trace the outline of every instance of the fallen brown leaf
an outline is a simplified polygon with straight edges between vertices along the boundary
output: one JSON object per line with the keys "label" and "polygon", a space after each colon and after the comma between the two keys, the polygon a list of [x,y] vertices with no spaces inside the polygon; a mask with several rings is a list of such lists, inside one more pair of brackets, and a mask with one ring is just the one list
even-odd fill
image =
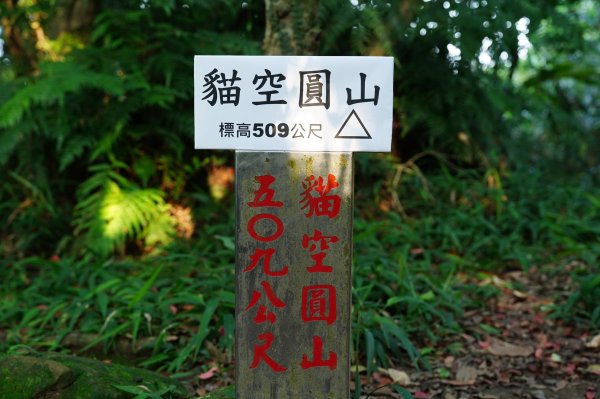
{"label": "fallen brown leaf", "polygon": [[592,338],[592,339],[590,342],[586,343],[586,347],[595,349],[600,348],[600,334],[599,334]]}
{"label": "fallen brown leaf", "polygon": [[573,374],[575,371],[577,367],[577,364],[573,363],[569,363],[565,368],[565,371],[570,374]]}
{"label": "fallen brown leaf", "polygon": [[520,299],[526,299],[530,296],[528,294],[517,290],[513,290],[512,293],[514,296]]}
{"label": "fallen brown leaf", "polygon": [[445,367],[449,368],[452,367],[453,364],[455,359],[453,356],[448,356],[444,358],[444,363]]}
{"label": "fallen brown leaf", "polygon": [[529,356],[534,353],[534,348],[531,346],[526,345],[526,346],[515,345],[495,338],[490,338],[489,341],[490,345],[486,349],[490,353],[497,356],[525,357]]}
{"label": "fallen brown leaf", "polygon": [[564,380],[560,380],[562,381],[558,381],[556,385],[553,389],[554,392],[560,391],[568,386],[568,381]]}
{"label": "fallen brown leaf", "polygon": [[388,368],[386,371],[395,384],[396,383],[402,386],[405,386],[410,385],[411,381],[410,378],[406,372],[399,370]]}
{"label": "fallen brown leaf", "polygon": [[218,372],[219,370],[219,369],[215,367],[211,367],[207,372],[202,373],[197,377],[202,380],[206,380],[211,378],[214,376],[215,372]]}
{"label": "fallen brown leaf", "polygon": [[600,364],[592,364],[591,366],[590,364],[586,370],[586,371],[590,373],[600,375]]}
{"label": "fallen brown leaf", "polygon": [[474,384],[479,374],[478,370],[476,368],[466,365],[461,364],[458,368],[456,372],[456,376],[455,381],[469,385]]}
{"label": "fallen brown leaf", "polygon": [[379,385],[389,385],[393,383],[393,381],[388,375],[384,375],[381,373],[377,372],[373,372],[372,377],[375,382]]}

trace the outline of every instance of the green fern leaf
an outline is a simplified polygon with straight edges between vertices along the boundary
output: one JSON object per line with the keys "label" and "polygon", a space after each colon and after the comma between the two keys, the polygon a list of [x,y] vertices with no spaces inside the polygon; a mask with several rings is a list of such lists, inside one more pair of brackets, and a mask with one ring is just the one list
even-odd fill
{"label": "green fern leaf", "polygon": [[75,208],[75,234],[83,234],[90,249],[105,256],[123,246],[128,240],[143,240],[149,245],[169,242],[174,230],[174,224],[169,215],[170,206],[164,201],[162,191],[151,189],[140,189],[122,177],[115,169],[107,165],[97,165],[95,169],[96,173],[81,185],[79,193],[81,199]]}

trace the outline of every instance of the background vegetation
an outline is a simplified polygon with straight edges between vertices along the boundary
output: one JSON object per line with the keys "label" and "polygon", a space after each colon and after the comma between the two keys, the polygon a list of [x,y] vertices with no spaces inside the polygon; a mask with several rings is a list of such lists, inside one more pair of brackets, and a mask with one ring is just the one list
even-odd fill
{"label": "background vegetation", "polygon": [[434,344],[461,331],[457,321],[465,310],[482,305],[498,288],[477,282],[494,273],[549,266],[551,274],[567,270],[575,283],[573,293],[548,305],[551,316],[600,328],[600,27],[600,11],[593,0],[393,0],[249,1],[231,0],[1,0],[0,77],[0,352],[20,344],[47,350],[86,352],[118,351],[127,355],[125,361],[153,369],[184,373],[207,368],[207,358],[225,367],[230,364],[234,322],[232,153],[193,151],[193,54],[260,54],[273,51],[263,39],[269,19],[290,20],[294,40],[281,41],[280,53],[307,52],[322,55],[387,55],[395,57],[393,154],[357,155],[354,287],[355,360],[369,367],[407,362],[425,367]]}

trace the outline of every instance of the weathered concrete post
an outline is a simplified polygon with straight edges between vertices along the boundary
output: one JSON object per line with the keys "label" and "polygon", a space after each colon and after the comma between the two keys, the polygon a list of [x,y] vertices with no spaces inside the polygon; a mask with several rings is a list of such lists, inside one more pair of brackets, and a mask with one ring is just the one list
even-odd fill
{"label": "weathered concrete post", "polygon": [[236,289],[236,355],[237,397],[241,399],[274,398],[289,399],[349,398],[350,327],[352,230],[352,153],[323,153],[311,154],[276,152],[253,153],[237,151],[236,158],[237,224],[236,229]]}
{"label": "weathered concrete post", "polygon": [[392,59],[387,57],[268,57],[196,56],[195,63],[196,149],[236,149],[236,394],[239,399],[345,399],[350,397],[349,387],[353,187],[353,151],[390,151],[392,98]]}

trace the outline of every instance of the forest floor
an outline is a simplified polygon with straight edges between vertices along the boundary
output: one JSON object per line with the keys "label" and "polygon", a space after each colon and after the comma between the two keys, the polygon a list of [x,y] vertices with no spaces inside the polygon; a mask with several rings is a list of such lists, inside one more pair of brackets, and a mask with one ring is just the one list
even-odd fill
{"label": "forest floor", "polygon": [[430,357],[431,371],[401,370],[400,374],[383,370],[362,381],[363,392],[372,392],[362,398],[404,398],[389,387],[393,378],[403,380],[405,388],[417,399],[468,399],[600,399],[600,335],[595,336],[585,326],[574,323],[567,325],[549,317],[548,307],[561,297],[566,298],[573,289],[568,269],[579,266],[574,262],[564,271],[554,275],[544,270],[532,269],[527,272],[518,271],[492,277],[478,284],[493,284],[501,289],[501,294],[489,300],[484,308],[466,312],[460,323],[464,331],[459,337],[461,345],[455,355],[448,355],[444,348],[457,342],[441,342],[435,352],[442,354]]}
{"label": "forest floor", "polygon": [[[488,300],[484,308],[467,311],[459,322],[464,332],[449,342],[439,342],[429,356],[430,369],[426,370],[403,368],[381,369],[370,376],[361,373],[361,399],[399,398],[438,399],[600,399],[600,335],[596,335],[585,326],[576,323],[566,324],[549,317],[550,305],[569,295],[573,288],[568,269],[579,266],[574,263],[558,274],[553,274],[546,270],[532,269],[527,272],[517,271],[490,277],[478,284],[493,284],[500,289],[500,294]],[[196,393],[203,394],[233,382],[232,375],[216,372],[202,375]],[[394,384],[402,385],[405,391],[402,395],[394,388]],[[458,349],[447,351],[450,346]]]}

